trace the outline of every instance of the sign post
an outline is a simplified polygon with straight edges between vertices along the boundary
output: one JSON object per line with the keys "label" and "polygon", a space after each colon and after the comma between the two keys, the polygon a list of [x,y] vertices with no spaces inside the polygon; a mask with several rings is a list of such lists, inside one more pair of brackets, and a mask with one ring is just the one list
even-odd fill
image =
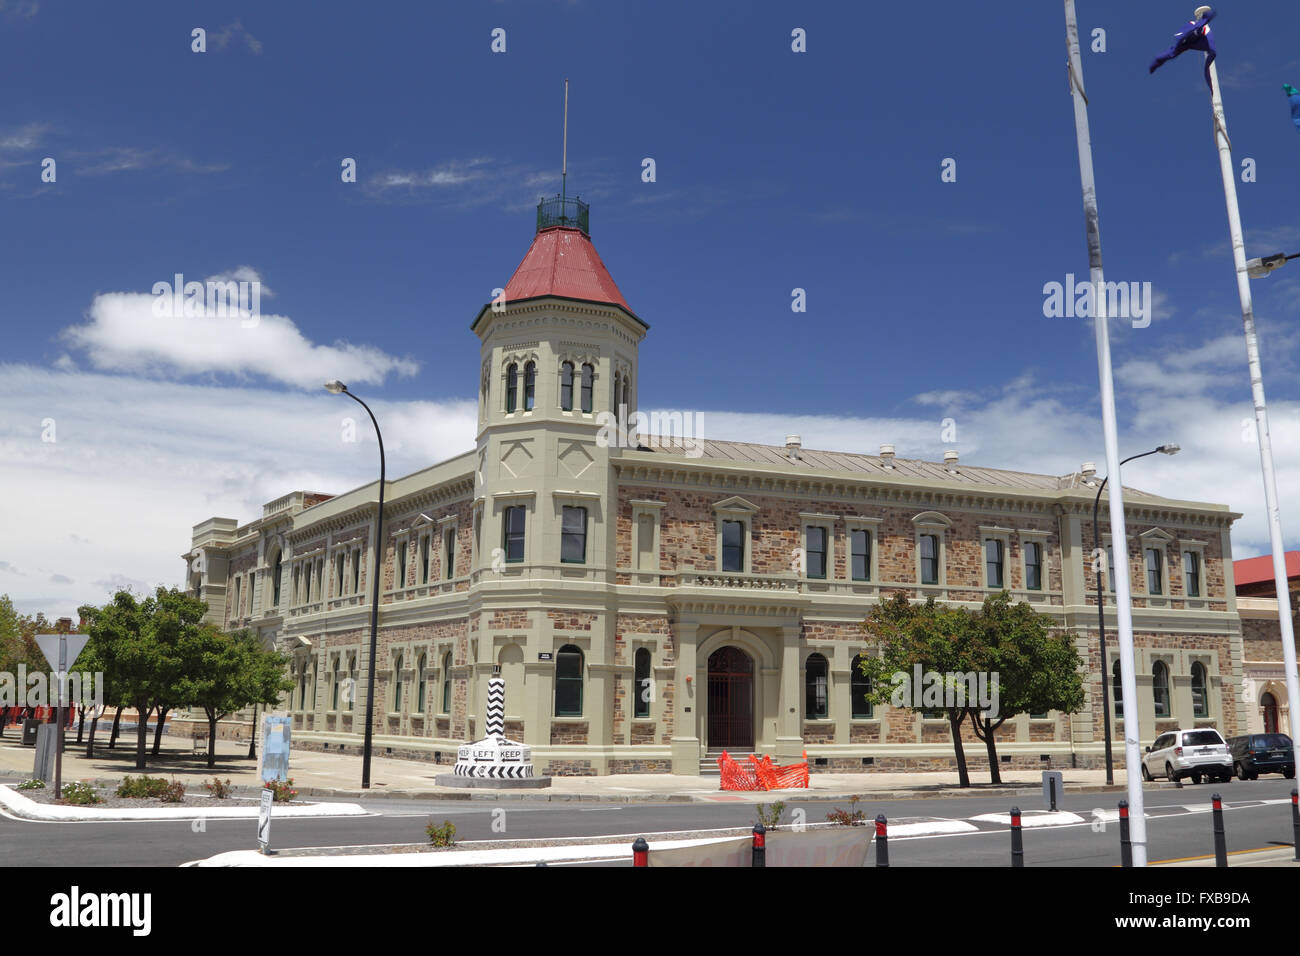
{"label": "sign post", "polygon": [[273,790],[265,787],[261,792],[257,833],[257,837],[260,853],[269,854],[269,837],[272,807],[274,796]]}
{"label": "sign post", "polygon": [[64,740],[64,711],[66,706],[67,686],[66,674],[89,640],[89,635],[79,634],[44,634],[35,636],[36,643],[48,662],[55,666],[55,682],[57,689],[55,764],[55,798],[61,796],[61,770]]}

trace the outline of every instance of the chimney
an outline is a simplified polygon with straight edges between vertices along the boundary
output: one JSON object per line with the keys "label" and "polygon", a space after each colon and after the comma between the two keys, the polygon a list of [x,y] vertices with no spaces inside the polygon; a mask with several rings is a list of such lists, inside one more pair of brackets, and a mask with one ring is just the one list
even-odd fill
{"label": "chimney", "polygon": [[944,462],[946,470],[950,473],[957,474],[958,470],[957,466],[959,458],[958,452],[952,448],[944,452]]}
{"label": "chimney", "polygon": [[799,451],[801,447],[801,440],[799,435],[786,435],[786,451],[787,457],[793,460],[798,460],[800,457]]}
{"label": "chimney", "polygon": [[1096,471],[1096,466],[1094,462],[1084,462],[1081,466],[1080,472],[1084,483],[1090,486],[1094,484],[1094,478]]}
{"label": "chimney", "polygon": [[880,456],[882,460],[882,466],[887,469],[894,469],[895,447],[892,443],[882,443],[880,446]]}

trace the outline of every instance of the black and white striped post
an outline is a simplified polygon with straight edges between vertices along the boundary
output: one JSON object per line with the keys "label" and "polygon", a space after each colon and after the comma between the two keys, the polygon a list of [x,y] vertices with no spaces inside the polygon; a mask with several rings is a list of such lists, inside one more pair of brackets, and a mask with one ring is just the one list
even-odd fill
{"label": "black and white striped post", "polygon": [[761,823],[755,825],[752,832],[752,868],[766,867],[765,856],[766,847],[765,842],[766,829]]}
{"label": "black and white striped post", "polygon": [[1214,840],[1216,867],[1227,868],[1226,836],[1224,826],[1222,802],[1220,794],[1214,793],[1212,797]]}
{"label": "black and white striped post", "polygon": [[1024,857],[1021,818],[1021,810],[1017,807],[1013,807],[1010,812],[1012,844],[1012,867],[1024,867]]}
{"label": "black and white striped post", "polygon": [[876,862],[877,867],[889,867],[887,820],[885,814],[880,814],[875,818]]}
{"label": "black and white striped post", "polygon": [[489,679],[485,724],[485,736],[489,737],[498,736],[504,736],[504,718],[505,682],[503,678],[495,675]]}
{"label": "black and white striped post", "polygon": [[1300,863],[1300,791],[1293,789],[1291,792],[1291,806],[1293,831],[1294,859]]}
{"label": "black and white striped post", "polygon": [[1123,867],[1132,867],[1132,847],[1130,835],[1129,814],[1129,807],[1126,799],[1118,802],[1119,814],[1120,839],[1121,847],[1121,859]]}

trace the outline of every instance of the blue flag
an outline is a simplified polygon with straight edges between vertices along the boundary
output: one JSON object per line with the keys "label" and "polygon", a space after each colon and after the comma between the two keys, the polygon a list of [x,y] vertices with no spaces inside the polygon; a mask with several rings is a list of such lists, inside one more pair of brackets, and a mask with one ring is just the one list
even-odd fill
{"label": "blue flag", "polygon": [[1285,84],[1283,88],[1289,99],[1290,103],[1291,115],[1298,132],[1300,132],[1300,90],[1289,84]]}
{"label": "blue flag", "polygon": [[1199,50],[1206,53],[1204,69],[1207,86],[1212,86],[1210,79],[1210,66],[1216,58],[1216,51],[1208,24],[1217,14],[1211,7],[1201,7],[1196,11],[1200,17],[1174,36],[1175,40],[1171,47],[1152,61],[1149,67],[1149,73],[1154,73],[1161,65],[1189,50]]}

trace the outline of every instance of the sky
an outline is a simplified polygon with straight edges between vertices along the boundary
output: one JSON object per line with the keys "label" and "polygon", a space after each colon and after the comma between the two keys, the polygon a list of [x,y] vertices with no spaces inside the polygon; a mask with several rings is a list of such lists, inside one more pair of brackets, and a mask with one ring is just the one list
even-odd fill
{"label": "sky", "polygon": [[[319,386],[337,377],[369,401],[383,424],[390,474],[405,474],[473,447],[479,342],[468,325],[528,250],[538,198],[560,190],[564,78],[570,79],[567,189],[591,204],[591,237],[629,304],[652,328],[640,348],[639,406],[696,413],[705,437],[776,443],[797,432],[806,447],[871,453],[891,441],[901,456],[937,459],[954,447],[966,463],[1063,475],[1103,456],[1094,331],[1086,318],[1045,315],[1046,285],[1088,272],[1062,3],[968,4],[522,2],[440,3],[0,3],[0,587],[23,612],[59,616],[108,599],[115,588],[180,584],[192,526],[213,515],[251,521],[264,503],[294,489],[340,492],[374,479],[376,452],[367,424],[347,443],[340,424],[356,407]],[[1128,465],[1123,483],[1170,497],[1224,503],[1243,515],[1233,529],[1236,558],[1269,550],[1241,319],[1201,54],[1189,53],[1148,76],[1147,64],[1187,22],[1193,3],[1078,0],[1107,280],[1151,284],[1151,323],[1111,322],[1122,456],[1177,441],[1183,452]],[[1219,5],[1214,30],[1248,256],[1300,252],[1300,141],[1281,84],[1300,82],[1290,4],[1257,0]],[[1300,535],[1300,260],[1253,285],[1287,545]],[[154,314],[152,289],[176,276],[259,281],[261,319]]]}

